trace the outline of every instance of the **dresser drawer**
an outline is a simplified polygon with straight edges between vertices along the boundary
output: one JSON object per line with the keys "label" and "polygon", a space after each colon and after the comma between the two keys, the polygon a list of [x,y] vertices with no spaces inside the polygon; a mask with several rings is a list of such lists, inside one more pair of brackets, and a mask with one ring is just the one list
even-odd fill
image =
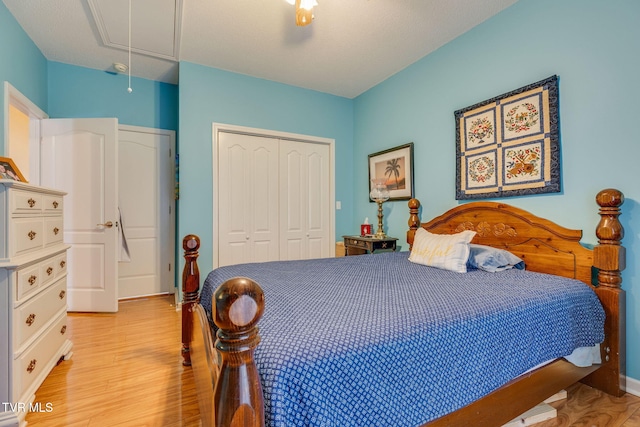
{"label": "dresser drawer", "polygon": [[12,255],[18,255],[28,251],[41,248],[43,245],[44,238],[43,227],[43,220],[40,218],[35,219],[29,218],[17,218],[12,221],[13,251]]}
{"label": "dresser drawer", "polygon": [[21,396],[26,389],[31,386],[36,379],[46,373],[53,367],[61,354],[55,354],[60,351],[68,335],[67,328],[67,319],[66,312],[60,314],[53,324],[18,358],[14,361],[13,368],[13,396]]}
{"label": "dresser drawer", "polygon": [[40,331],[45,324],[51,320],[53,316],[66,306],[67,293],[66,288],[66,277],[61,279],[38,295],[17,308],[13,311],[13,346],[14,352],[20,352],[23,345]]}
{"label": "dresser drawer", "polygon": [[44,200],[43,206],[46,213],[50,214],[54,212],[58,212],[62,215],[63,207],[63,196],[45,195]]}
{"label": "dresser drawer", "polygon": [[364,241],[360,240],[352,239],[348,239],[348,241],[347,243],[351,246],[362,248],[366,249],[368,247],[368,243]]}
{"label": "dresser drawer", "polygon": [[21,269],[16,272],[17,282],[16,300],[20,300],[31,293],[37,290],[43,282],[43,280],[40,263],[27,268]]}
{"label": "dresser drawer", "polygon": [[16,302],[22,300],[32,292],[45,286],[53,280],[63,276],[66,271],[66,251],[55,257],[49,258],[36,264],[27,267],[21,268],[16,271],[17,283],[17,289],[15,295]]}
{"label": "dresser drawer", "polygon": [[47,246],[54,244],[61,243],[63,240],[63,220],[61,216],[59,217],[44,217],[44,245]]}
{"label": "dresser drawer", "polygon": [[58,256],[53,259],[54,266],[55,272],[55,277],[58,278],[67,273],[67,257],[66,250],[65,252]]}
{"label": "dresser drawer", "polygon": [[41,213],[44,207],[44,195],[41,194],[18,190],[10,190],[10,214],[23,214],[32,213],[37,215]]}

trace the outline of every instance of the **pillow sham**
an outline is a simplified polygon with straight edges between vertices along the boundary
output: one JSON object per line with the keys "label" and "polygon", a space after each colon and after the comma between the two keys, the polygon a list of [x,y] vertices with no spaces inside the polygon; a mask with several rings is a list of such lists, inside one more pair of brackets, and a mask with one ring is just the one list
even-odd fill
{"label": "pillow sham", "polygon": [[524,261],[509,251],[488,246],[475,244],[470,244],[470,253],[467,264],[467,267],[490,272],[495,272],[507,270],[512,268],[521,269],[525,269],[525,265]]}
{"label": "pillow sham", "polygon": [[409,257],[409,261],[416,263],[461,273],[467,273],[467,262],[469,258],[470,250],[469,244],[475,235],[476,231],[466,230],[456,234],[446,235],[433,234],[420,227],[416,232],[411,252]]}

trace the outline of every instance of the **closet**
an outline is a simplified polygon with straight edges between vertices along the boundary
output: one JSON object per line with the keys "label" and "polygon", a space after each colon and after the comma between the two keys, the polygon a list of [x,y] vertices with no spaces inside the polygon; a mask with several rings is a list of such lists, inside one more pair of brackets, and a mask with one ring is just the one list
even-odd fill
{"label": "closet", "polygon": [[318,258],[332,256],[333,240],[333,185],[332,148],[330,143],[243,133],[218,131],[216,135],[217,165],[217,184],[213,186],[217,193],[217,206],[213,206],[218,218],[218,247],[217,254],[218,266],[250,262]]}

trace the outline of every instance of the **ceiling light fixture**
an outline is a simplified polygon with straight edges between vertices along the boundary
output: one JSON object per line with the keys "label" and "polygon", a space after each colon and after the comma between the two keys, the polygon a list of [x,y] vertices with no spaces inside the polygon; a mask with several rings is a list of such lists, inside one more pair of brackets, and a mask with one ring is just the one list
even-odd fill
{"label": "ceiling light fixture", "polygon": [[318,5],[317,0],[285,0],[290,4],[295,6],[296,13],[295,14],[296,26],[305,26],[310,24],[314,18],[313,11],[313,7]]}

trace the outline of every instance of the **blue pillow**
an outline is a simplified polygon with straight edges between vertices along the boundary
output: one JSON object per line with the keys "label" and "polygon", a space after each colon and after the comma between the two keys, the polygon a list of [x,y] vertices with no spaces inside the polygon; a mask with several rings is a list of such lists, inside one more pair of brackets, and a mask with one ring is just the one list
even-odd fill
{"label": "blue pillow", "polygon": [[475,244],[470,244],[470,254],[467,263],[468,267],[489,272],[495,272],[507,270],[512,268],[521,269],[525,269],[525,264],[523,260],[508,251],[488,246]]}

